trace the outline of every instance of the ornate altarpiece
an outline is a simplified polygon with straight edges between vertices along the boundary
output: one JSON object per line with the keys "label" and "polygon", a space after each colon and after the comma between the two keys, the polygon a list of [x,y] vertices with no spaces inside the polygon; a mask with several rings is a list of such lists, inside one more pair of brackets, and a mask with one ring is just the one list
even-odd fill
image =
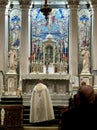
{"label": "ornate altarpiece", "polygon": [[[63,60],[60,62],[56,62],[56,58],[55,60],[56,54],[56,50],[55,52],[56,46],[56,42],[53,38],[52,35],[48,35],[45,40],[44,40],[42,45],[43,47],[43,62],[40,62],[33,58],[30,63],[31,65],[31,70],[30,74],[21,76],[22,80],[23,95],[24,103],[25,105],[29,105],[30,101],[30,97],[33,89],[36,84],[37,84],[39,79],[42,79],[44,84],[47,85],[48,89],[49,89],[52,99],[53,105],[56,106],[66,105],[66,107],[68,103],[69,93],[70,76],[69,75],[67,72],[67,67],[64,60]],[[29,102],[28,100],[29,98]]]}
{"label": "ornate altarpiece", "polygon": [[[36,25],[34,26],[32,26],[32,30],[31,49],[31,54],[29,58],[30,62],[30,71],[25,80],[24,76],[25,78],[25,75],[22,76],[23,84],[22,83],[23,94],[25,95],[26,92],[26,95],[30,95],[33,88],[33,86],[28,92],[24,91],[24,80],[29,83],[27,83],[27,87],[31,85],[28,84],[30,84],[28,80],[33,80],[30,82],[35,83],[36,77],[41,78],[45,80],[49,80],[50,81],[46,84],[55,85],[54,90],[55,91],[49,90],[55,93],[58,93],[59,89],[57,91],[56,89],[56,82],[53,84],[53,80],[58,80],[60,84],[59,86],[61,86],[61,82],[65,81],[64,82],[62,85],[62,89],[59,90],[65,94],[69,93],[69,87],[68,89],[65,87],[69,86],[69,64],[68,66],[69,55],[68,48],[69,50],[68,29],[68,13],[66,15],[66,11],[68,12],[68,10],[64,9],[60,9],[56,10],[53,10],[52,14],[50,14],[49,19],[49,21],[45,21],[43,15],[41,14],[42,17],[39,17],[41,19],[37,19],[40,14],[39,10],[35,12],[33,10],[32,13],[32,25]],[[21,26],[17,23],[21,21],[20,20],[17,16],[13,17],[12,18],[12,26],[10,26],[10,33],[11,37],[10,36],[11,42],[10,40],[9,51],[11,48],[11,46],[15,48],[13,49],[19,49],[20,45],[20,34]],[[86,39],[85,38],[86,41],[82,41],[83,37],[86,36],[88,30],[85,30],[83,29],[82,39],[80,39],[81,42],[86,44],[86,45],[81,46],[82,48],[88,45],[89,43],[87,44],[87,39],[88,39],[89,41],[89,37]],[[12,84],[14,84],[13,79],[15,79],[16,78],[11,79],[9,74],[9,78],[7,81],[9,85],[11,80]],[[85,15],[84,18],[82,15],[82,20],[88,21],[88,19]],[[45,24],[45,28],[46,32],[45,33],[43,32],[44,26]],[[82,25],[84,24],[86,28],[87,27],[85,22],[85,24],[82,21]],[[57,27],[56,32],[53,31],[55,31],[55,27]],[[15,33],[12,33],[14,29]],[[11,27],[16,27],[15,29]],[[67,86],[67,82],[68,80],[68,84]],[[57,87],[57,88],[61,88],[59,87]],[[16,35],[13,34],[15,34],[16,32]],[[48,30],[48,34],[47,32]],[[42,40],[41,38],[42,36]],[[61,76],[61,80],[60,78]]]}
{"label": "ornate altarpiece", "polygon": [[69,59],[68,48],[69,48],[68,41],[68,18],[69,12],[67,8],[52,9],[52,12],[49,14],[47,22],[45,19],[39,8],[34,8],[36,9],[32,9],[31,14],[31,24],[32,30],[31,50],[29,58],[30,66],[30,70],[29,74],[21,75],[22,81],[23,97],[25,105],[28,105],[30,102],[30,96],[34,86],[35,86],[36,83],[37,85],[38,79],[42,79],[44,84],[46,84],[50,92],[52,99],[53,105],[57,106],[62,105],[64,105],[63,106],[68,104],[69,92],[69,86],[70,82],[69,81],[70,77],[68,73],[68,63]]}

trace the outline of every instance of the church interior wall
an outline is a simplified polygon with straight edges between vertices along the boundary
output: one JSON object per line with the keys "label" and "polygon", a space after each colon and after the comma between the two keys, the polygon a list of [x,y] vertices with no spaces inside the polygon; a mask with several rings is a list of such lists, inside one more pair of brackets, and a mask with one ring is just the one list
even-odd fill
{"label": "church interior wall", "polygon": [[[69,71],[70,77],[72,77],[71,79],[73,79],[73,77],[76,77],[75,80],[76,78],[75,84],[72,84],[76,86],[76,82],[79,82],[78,77],[79,77],[78,70],[78,37],[77,39],[78,35],[78,31],[77,33],[78,26],[76,26],[77,18],[77,10],[78,6],[75,1],[75,6],[70,5],[71,12],[70,13],[70,20],[69,25],[70,23],[69,30],[69,45],[70,43],[69,48],[69,54],[70,58],[69,63]],[[19,71],[20,77],[24,75],[29,74],[29,67],[30,65],[28,59],[30,53],[29,50],[30,47],[29,42],[30,44],[29,37],[30,39],[29,32],[30,34],[29,30],[29,26],[30,27],[28,23],[29,23],[28,8],[26,8],[22,6],[22,22],[21,39],[21,46],[20,50],[19,54],[20,52],[20,58],[19,56],[20,63],[19,68],[20,66],[20,73]],[[1,30],[1,36],[0,34],[1,40],[1,51],[3,55],[0,55],[1,59],[0,66],[2,72],[6,73],[5,70],[6,71],[8,66],[4,64],[7,64],[7,60],[9,59],[6,58],[7,54],[6,48],[6,44],[9,44],[4,42],[8,41],[6,39],[5,41],[6,32],[5,23],[7,22],[1,22],[0,24],[2,29]],[[2,21],[5,21],[4,12],[5,14],[4,8],[5,8],[4,6],[2,10],[1,8],[1,12],[0,14],[2,18]],[[94,36],[94,40],[96,39]],[[95,70],[96,70],[95,66],[94,69]],[[96,64],[95,65],[96,67]],[[77,84],[78,86],[78,83]]]}
{"label": "church interior wall", "polygon": [[[78,46],[78,38],[77,13],[78,5],[77,0],[74,4],[76,5],[72,5],[72,3],[68,3],[70,4],[69,29],[69,69],[68,74],[66,70],[64,73],[64,66],[58,66],[57,68],[57,72],[59,68],[59,72],[59,73],[55,73],[54,67],[55,63],[52,68],[52,64],[44,64],[43,69],[44,73],[43,71],[41,75],[41,66],[37,69],[38,64],[33,64],[35,63],[29,61],[31,42],[30,40],[31,38],[30,30],[31,26],[29,23],[30,19],[29,7],[22,1],[21,11],[22,13],[22,20],[21,27],[22,27],[20,36],[20,49],[17,51],[19,55],[18,60],[19,60],[18,65],[18,72],[16,69],[12,70],[8,68],[8,52],[9,54],[8,45],[9,43],[8,38],[8,34],[6,31],[6,26],[8,21],[6,21],[5,16],[8,17],[10,16],[5,13],[5,11],[6,5],[1,6],[0,13],[1,22],[0,23],[0,72],[4,72],[0,74],[0,86],[1,84],[0,95],[1,95],[0,99],[1,101],[1,98],[10,98],[8,97],[15,98],[13,97],[21,98],[22,96],[23,101],[23,105],[27,107],[28,106],[30,105],[31,95],[32,92],[34,87],[37,83],[39,79],[43,79],[44,85],[45,83],[48,87],[52,100],[53,105],[54,107],[59,106],[68,106],[68,99],[75,94],[82,81],[84,81],[94,87],[96,93],[97,81],[97,64],[95,58],[97,45],[96,44],[97,39],[95,35],[97,31],[96,26],[97,22],[94,22],[97,20],[93,19],[92,20],[92,25],[93,27],[91,31],[91,65],[91,72],[88,73],[86,72],[79,73],[78,66],[79,68],[79,62],[78,58],[79,53]],[[45,39],[44,44],[45,48],[49,45],[50,45],[51,49],[55,49],[54,46],[56,42],[52,38],[50,34],[50,39]],[[93,10],[94,4],[92,7],[92,12],[95,16],[92,18],[97,18],[97,9]],[[30,70],[34,68],[35,71],[30,72],[32,71]],[[54,52],[52,56],[55,56]],[[7,4],[6,1],[5,4]],[[3,73],[4,77],[2,75]],[[45,59],[45,54],[44,57]],[[55,60],[54,58],[53,61]],[[62,72],[61,74],[60,71]],[[45,53],[45,49],[44,50]]]}
{"label": "church interior wall", "polygon": [[[78,40],[76,21],[77,23],[77,8],[78,6],[75,7],[71,6],[70,23],[68,24],[70,24],[69,28],[70,34],[68,35],[70,35],[69,39],[70,43],[68,44],[70,44],[69,51],[70,58],[69,63],[69,69],[70,73],[69,71],[71,77],[74,76],[79,77],[78,70],[78,46],[77,41],[78,43],[77,39]],[[24,8],[23,6],[22,12],[23,16],[22,14],[22,25],[21,36],[21,40],[20,57],[20,63],[19,68],[20,66],[20,73],[19,71],[20,75],[30,74],[29,73],[29,63],[28,58],[30,53],[29,50],[30,46],[27,45],[31,42],[29,41],[29,37],[28,33],[29,35],[28,26],[29,28],[28,21],[29,23],[28,18],[28,8],[24,9]],[[0,22],[1,27],[0,34],[1,32],[0,38],[1,40],[0,45],[1,43],[1,48],[0,48],[3,55],[0,55],[1,59],[0,65],[1,71],[4,71],[2,72],[6,73],[5,71],[8,66],[6,65],[5,66],[5,62],[7,64],[7,60],[6,57],[7,53],[6,48],[6,44],[9,44],[4,42],[7,40],[5,40],[6,38],[5,39],[6,33],[5,22]],[[2,21],[5,21],[4,12],[5,14],[4,8],[5,8],[4,6],[2,10],[1,8],[1,12],[0,14],[2,18]],[[94,35],[94,42],[96,38],[95,37]],[[94,67],[94,70],[96,70],[96,67]],[[97,64],[93,65],[93,66],[97,66],[95,65]],[[95,53],[94,51],[93,53]]]}

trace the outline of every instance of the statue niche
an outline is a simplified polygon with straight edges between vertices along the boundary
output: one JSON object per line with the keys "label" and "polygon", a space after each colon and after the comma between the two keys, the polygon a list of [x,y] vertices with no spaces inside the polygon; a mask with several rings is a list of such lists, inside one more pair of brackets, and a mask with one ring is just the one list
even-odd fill
{"label": "statue niche", "polygon": [[45,53],[46,51],[45,56],[45,61],[49,63],[53,63],[53,47],[49,45],[44,49],[46,50]]}
{"label": "statue niche", "polygon": [[49,36],[48,34],[45,41],[43,41],[43,63],[49,62],[50,63],[55,63],[55,49],[56,43],[52,36],[52,35],[49,34]]}
{"label": "statue niche", "polygon": [[42,45],[44,46],[43,47],[43,60],[44,68],[43,66],[44,70],[44,73],[54,73],[54,69],[55,59],[55,53],[56,43],[52,36],[52,35],[48,34],[50,35],[47,35],[45,42],[44,40]]}

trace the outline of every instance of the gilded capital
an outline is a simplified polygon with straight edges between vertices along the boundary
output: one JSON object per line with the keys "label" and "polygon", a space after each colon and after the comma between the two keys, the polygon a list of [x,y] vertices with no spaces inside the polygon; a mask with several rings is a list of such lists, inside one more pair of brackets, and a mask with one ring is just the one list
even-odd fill
{"label": "gilded capital", "polygon": [[19,0],[20,4],[22,8],[29,8],[30,4],[31,4],[31,0]]}
{"label": "gilded capital", "polygon": [[8,1],[6,0],[0,0],[0,7],[5,7],[7,5]]}
{"label": "gilded capital", "polygon": [[79,4],[79,0],[68,0],[68,4],[71,5],[78,5]]}
{"label": "gilded capital", "polygon": [[97,1],[95,0],[91,0],[92,5],[97,5]]}
{"label": "gilded capital", "polygon": [[74,9],[74,10],[78,8],[79,0],[68,0],[68,4],[70,8],[70,9]]}

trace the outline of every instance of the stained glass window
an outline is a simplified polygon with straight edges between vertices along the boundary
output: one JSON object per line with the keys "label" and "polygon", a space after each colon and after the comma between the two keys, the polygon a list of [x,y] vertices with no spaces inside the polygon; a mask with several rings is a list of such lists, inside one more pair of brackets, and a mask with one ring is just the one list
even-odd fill
{"label": "stained glass window", "polygon": [[21,26],[21,11],[18,5],[17,9],[15,5],[10,11],[9,16],[9,35],[8,39],[9,37],[8,48],[8,71],[12,73],[19,73],[19,54],[20,44]]}
{"label": "stained glass window", "polygon": [[15,49],[19,49],[20,45],[20,39],[21,25],[21,10],[17,9],[13,9],[10,14],[10,18],[9,27],[10,31],[9,29],[9,46],[15,48]]}
{"label": "stained glass window", "polygon": [[[42,43],[47,39],[45,38],[49,36],[48,35],[52,37],[56,44],[55,47],[55,62],[59,61],[60,62],[64,60],[65,60],[66,63],[68,63],[69,53],[68,55],[69,42],[68,38],[69,32],[68,33],[69,26],[68,28],[69,18],[69,13],[68,9],[64,8],[53,8],[50,14],[49,15],[47,20],[46,20],[44,15],[43,14],[40,10],[40,8],[33,8],[31,14],[31,26],[32,30],[31,41],[31,51],[32,55],[34,52],[35,56],[35,60],[38,61],[38,55],[37,57],[38,53],[42,62],[43,56]],[[49,48],[52,52],[52,48],[51,47],[46,47]],[[60,57],[59,59],[58,61],[58,57]]]}

